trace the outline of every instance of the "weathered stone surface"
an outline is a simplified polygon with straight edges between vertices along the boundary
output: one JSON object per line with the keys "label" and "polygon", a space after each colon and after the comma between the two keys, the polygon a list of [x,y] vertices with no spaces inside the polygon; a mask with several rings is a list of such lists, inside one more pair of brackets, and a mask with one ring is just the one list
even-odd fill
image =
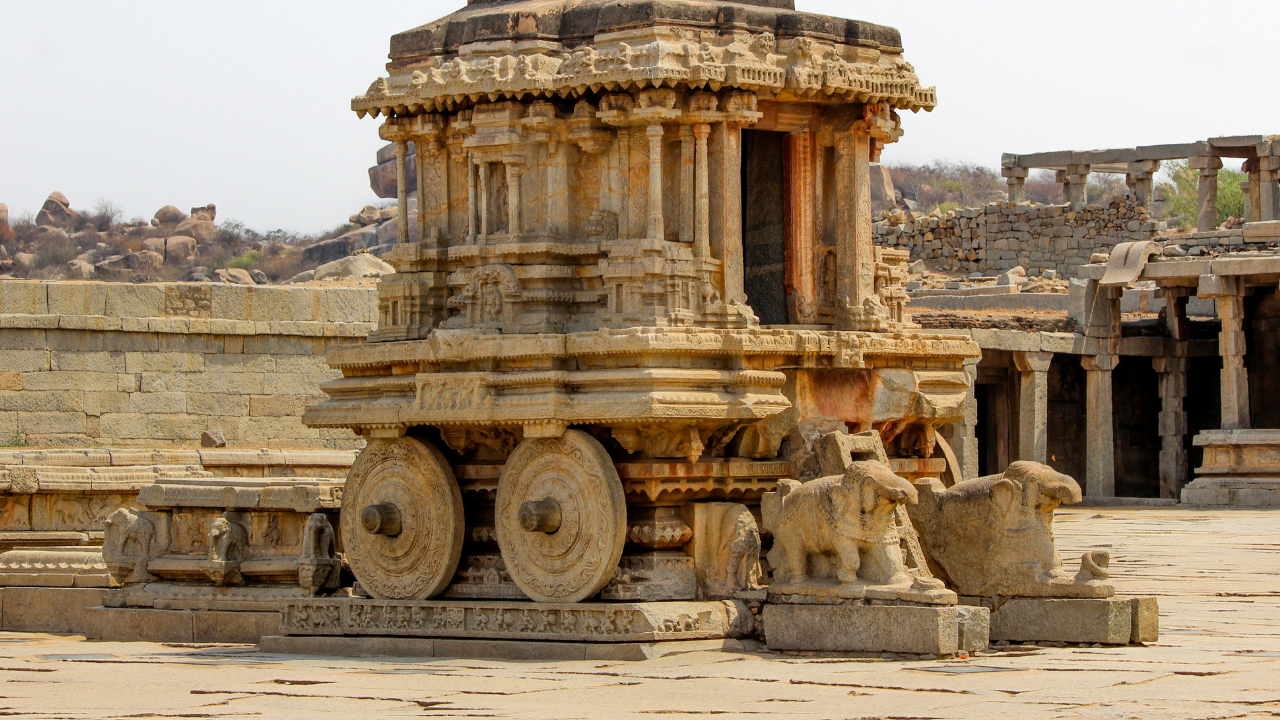
{"label": "weathered stone surface", "polygon": [[[992,641],[1128,644],[1133,634],[1132,620],[1135,615],[1132,598],[1000,598],[996,600],[962,597],[962,602],[969,604],[980,604],[991,608],[990,637]],[[1143,618],[1148,621],[1140,634],[1149,638],[1152,630],[1149,611]]]}
{"label": "weathered stone surface", "polygon": [[101,603],[107,591],[101,588],[4,587],[0,592],[0,599],[3,603],[3,618],[0,622],[0,628],[8,632],[54,633],[80,634],[85,632],[89,624],[89,616]]}
{"label": "weathered stone surface", "polygon": [[1180,490],[1183,504],[1212,507],[1280,507],[1280,473],[1276,470],[1274,458],[1280,445],[1280,431],[1269,429],[1238,429],[1234,430],[1208,430],[1200,432],[1193,440],[1194,444],[1204,448],[1203,464],[1196,470],[1196,478]]}
{"label": "weathered stone surface", "polygon": [[263,653],[367,658],[378,657],[453,657],[483,659],[489,658],[511,661],[531,660],[552,661],[643,661],[675,654],[711,651],[743,651],[749,649],[751,642],[733,639],[717,640],[693,640],[646,643],[573,643],[538,641],[485,640],[371,637],[263,636],[259,645]]}
{"label": "weathered stone surface", "polygon": [[85,280],[90,279],[94,276],[96,269],[92,264],[78,259],[68,261],[64,269],[64,277],[71,280]]}
{"label": "weathered stone surface", "polygon": [[240,268],[221,268],[214,270],[214,276],[218,282],[222,282],[240,285],[257,285],[248,271]]}
{"label": "weathered stone surface", "polygon": [[350,222],[355,225],[365,226],[368,225],[376,225],[380,219],[379,209],[371,205],[366,205],[360,212],[350,217]]}
{"label": "weathered stone surface", "polygon": [[74,227],[79,221],[81,215],[76,211],[71,209],[65,196],[55,191],[46,200],[37,214],[35,224],[41,226],[50,226],[58,228]]}
{"label": "weathered stone surface", "polygon": [[433,600],[407,601],[317,598],[313,600],[288,601],[282,611],[282,631],[292,635],[369,635],[571,641],[576,642],[639,642],[712,639],[740,636],[746,629],[742,622],[751,615],[745,606],[731,601],[625,603],[539,603],[472,600],[462,601]]}
{"label": "weathered stone surface", "polygon": [[167,262],[182,262],[190,259],[197,254],[197,242],[195,238],[179,235],[164,239],[164,254]]}
{"label": "weathered stone surface", "polygon": [[1011,464],[1004,473],[960,482],[946,489],[938,479],[927,478],[916,483],[920,502],[907,508],[927,556],[940,568],[940,576],[962,595],[1048,597],[1109,597],[1115,590],[1106,583],[1108,558],[1105,552],[1090,553],[1082,561],[1082,569],[1073,577],[1064,570],[1052,536],[1053,511],[1061,504],[1078,504],[1083,496],[1075,480],[1039,463],[1020,461]]}
{"label": "weathered stone surface", "polygon": [[351,254],[356,248],[356,244],[353,238],[349,236],[341,236],[333,239],[323,241],[310,245],[302,250],[305,261],[309,263],[326,263],[343,258]]}
{"label": "weathered stone surface", "polygon": [[319,280],[331,278],[363,277],[388,275],[396,271],[393,267],[370,253],[360,253],[341,258],[321,265],[315,269],[312,279]]}
{"label": "weathered stone surface", "polygon": [[[763,607],[762,620],[767,644],[771,649],[837,652],[888,652],[939,655],[952,655],[963,649],[960,643],[958,608],[951,606],[876,605],[846,605],[770,604]],[[972,626],[972,637],[966,634],[966,643],[973,646],[979,644],[980,624],[975,621]]]}
{"label": "weathered stone surface", "polygon": [[193,238],[199,243],[211,242],[217,236],[217,227],[214,221],[193,217],[179,223],[174,229],[174,234]]}
{"label": "weathered stone surface", "polygon": [[172,205],[167,205],[158,210],[153,216],[152,225],[176,225],[188,219],[188,216]]}

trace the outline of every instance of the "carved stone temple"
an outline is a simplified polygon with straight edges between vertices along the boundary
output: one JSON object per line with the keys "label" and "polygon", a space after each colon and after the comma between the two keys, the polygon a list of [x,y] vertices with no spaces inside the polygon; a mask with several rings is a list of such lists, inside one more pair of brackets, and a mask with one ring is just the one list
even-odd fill
{"label": "carved stone temple", "polygon": [[[963,480],[938,427],[961,420],[968,383],[962,364],[980,351],[967,337],[922,333],[903,310],[906,254],[872,242],[870,163],[901,134],[899,112],[933,108],[935,91],[921,87],[893,28],[794,11],[789,0],[720,4],[663,0],[471,2],[464,10],[392,37],[389,70],[351,103],[358,116],[381,118],[380,136],[396,144],[400,241],[386,257],[397,270],[379,283],[379,327],[364,344],[339,347],[328,358],[344,377],[322,385],[329,397],[303,416],[309,427],[353,429],[368,441],[346,479],[338,535],[358,596],[288,600],[281,607],[286,635],[408,635],[578,641],[673,640],[758,634],[763,603],[790,603],[779,624],[837,603],[888,629],[853,649],[945,653],[986,645],[986,612],[956,607],[957,596],[931,575],[903,504],[916,503],[915,479]],[[855,545],[841,534],[860,512],[867,527]],[[821,437],[861,437],[825,443],[841,457],[824,462]],[[772,531],[786,533],[789,556],[778,547]],[[417,178],[405,177],[411,151]]]}

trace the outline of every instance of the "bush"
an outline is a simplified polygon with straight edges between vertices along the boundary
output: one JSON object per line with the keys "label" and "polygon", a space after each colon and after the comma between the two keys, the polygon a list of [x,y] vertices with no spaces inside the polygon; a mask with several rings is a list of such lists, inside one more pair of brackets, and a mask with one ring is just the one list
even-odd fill
{"label": "bush", "polygon": [[256,266],[260,263],[264,254],[262,250],[250,250],[228,262],[226,267],[244,269],[249,269]]}
{"label": "bush", "polygon": [[[1189,229],[1198,226],[1199,202],[1199,171],[1190,167],[1185,160],[1164,162],[1163,169],[1169,176],[1169,181],[1158,184],[1155,190],[1159,205],[1156,215],[1178,229]],[[1229,217],[1243,218],[1245,199],[1239,184],[1247,178],[1243,172],[1221,169],[1218,175],[1218,191],[1216,203],[1217,214],[1216,223],[1220,225]]]}
{"label": "bush", "polygon": [[1002,198],[1006,187],[1003,179],[997,171],[973,163],[936,161],[932,164],[918,165],[897,165],[889,168],[896,188],[900,190],[905,198],[910,198],[919,204],[921,210],[927,213],[945,204],[951,207],[975,207]]}

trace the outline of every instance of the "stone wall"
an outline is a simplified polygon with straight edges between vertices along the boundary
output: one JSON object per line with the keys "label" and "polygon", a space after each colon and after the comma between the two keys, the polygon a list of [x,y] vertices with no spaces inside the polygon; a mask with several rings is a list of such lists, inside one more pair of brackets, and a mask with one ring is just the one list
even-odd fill
{"label": "stone wall", "polygon": [[1145,209],[1130,199],[1109,204],[1083,206],[991,203],[983,207],[952,210],[938,216],[919,216],[909,221],[899,212],[874,225],[876,244],[910,250],[912,260],[926,259],[941,264],[941,269],[965,272],[999,271],[1021,265],[1031,271],[1054,270],[1066,277],[1075,276],[1075,267],[1088,263],[1093,252],[1107,252],[1118,243],[1152,238],[1165,224],[1151,220]]}
{"label": "stone wall", "polygon": [[322,288],[252,287],[210,283],[141,284],[0,280],[0,444],[152,446],[198,445],[203,431],[221,430],[230,446],[265,447],[353,448],[362,442],[348,430],[310,430],[298,420],[305,405],[323,397],[318,383],[340,375],[325,364],[324,355],[332,347],[362,340],[375,327],[376,291],[371,288]]}

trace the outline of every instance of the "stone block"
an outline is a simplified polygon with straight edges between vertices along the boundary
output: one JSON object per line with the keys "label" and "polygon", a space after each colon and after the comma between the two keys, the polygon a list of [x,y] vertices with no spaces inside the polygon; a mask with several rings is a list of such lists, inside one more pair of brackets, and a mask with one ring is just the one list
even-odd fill
{"label": "stone block", "polygon": [[90,392],[85,392],[83,403],[85,414],[92,416],[100,416],[107,413],[118,413],[129,412],[129,393],[114,391]]}
{"label": "stone block", "polygon": [[0,602],[4,603],[0,620],[0,629],[11,632],[30,632],[86,634],[88,610],[100,606],[107,592],[105,588],[7,587],[0,591]]}
{"label": "stone block", "polygon": [[66,372],[31,372],[22,374],[22,389],[33,391],[65,390],[98,391],[115,391],[117,373],[97,372],[68,371]]}
{"label": "stone block", "polygon": [[48,312],[46,283],[8,280],[0,283],[0,314],[46,315]]}
{"label": "stone block", "polygon": [[97,282],[51,282],[46,284],[48,295],[48,313],[57,316],[74,316],[78,315],[99,316],[108,315],[107,306],[108,289],[114,284]]}
{"label": "stone block", "polygon": [[203,354],[171,352],[129,352],[124,355],[125,365],[120,371],[133,373],[152,372],[199,372],[205,369]]}
{"label": "stone block", "polygon": [[262,636],[259,649],[262,653],[352,657],[450,657],[484,659],[554,661],[561,660],[622,661],[639,661],[688,652],[717,651],[743,652],[751,650],[757,644],[753,641],[727,640],[697,640],[645,643],[566,643],[562,642],[384,637],[280,636]]}
{"label": "stone block", "polygon": [[23,389],[23,374],[20,372],[6,371],[0,371],[0,391],[19,391]]}
{"label": "stone block", "polygon": [[[992,609],[990,621],[990,641],[1093,643],[1120,645],[1129,643],[1132,633],[1133,604],[1130,598],[1009,598]],[[964,604],[979,604],[991,607],[998,604],[984,598],[961,597]]]}
{"label": "stone block", "polygon": [[81,407],[78,412],[19,412],[17,416],[18,432],[29,435],[86,434],[86,417]]}
{"label": "stone block", "polygon": [[959,615],[956,606],[770,604],[764,607],[762,618],[767,644],[771,649],[840,652],[893,652],[917,654],[950,655],[960,651]]}
{"label": "stone block", "polygon": [[300,417],[307,404],[319,402],[327,397],[322,395],[254,395],[248,397],[248,415],[258,417]]}
{"label": "stone block", "polygon": [[961,651],[973,653],[986,651],[989,647],[990,625],[990,611],[987,607],[964,605],[956,606],[958,625],[958,644]]}
{"label": "stone block", "polygon": [[1156,642],[1159,638],[1159,610],[1157,597],[1133,597],[1126,599],[1130,600],[1132,609],[1130,642],[1139,643]]}
{"label": "stone block", "polygon": [[169,642],[188,643],[195,642],[193,628],[195,611],[92,607],[86,610],[85,635],[92,639],[121,642]]}
{"label": "stone block", "polygon": [[193,392],[186,394],[186,407],[185,412],[194,415],[227,416],[239,417],[249,414],[249,396],[241,395],[205,393],[197,393]]}
{"label": "stone block", "polygon": [[276,635],[280,634],[280,616],[278,612],[247,612],[195,611],[192,620],[192,630],[193,642],[202,643],[234,643],[257,644],[263,636]]}
{"label": "stone block", "polygon": [[75,391],[51,391],[40,393],[35,393],[23,391],[0,391],[0,411],[23,412],[56,411],[69,412],[83,411],[83,393]]}
{"label": "stone block", "polygon": [[276,395],[315,395],[322,394],[318,384],[322,379],[308,374],[276,373],[265,375],[262,380],[263,394]]}
{"label": "stone block", "polygon": [[187,393],[160,393],[132,393],[129,398],[129,412],[143,414],[181,414],[187,412]]}
{"label": "stone block", "polygon": [[126,357],[124,353],[99,351],[79,352],[59,350],[54,350],[49,353],[49,368],[53,371],[73,371],[115,373],[126,372]]}
{"label": "stone block", "polygon": [[211,288],[210,299],[210,317],[223,319],[238,320],[245,320],[248,316],[248,287],[225,284],[213,284]]}
{"label": "stone block", "polygon": [[100,418],[100,434],[104,437],[126,440],[135,440],[147,438],[147,416],[133,413],[104,413]]}
{"label": "stone block", "polygon": [[106,314],[115,317],[146,318],[164,316],[165,298],[164,286],[160,285],[107,283]]}

